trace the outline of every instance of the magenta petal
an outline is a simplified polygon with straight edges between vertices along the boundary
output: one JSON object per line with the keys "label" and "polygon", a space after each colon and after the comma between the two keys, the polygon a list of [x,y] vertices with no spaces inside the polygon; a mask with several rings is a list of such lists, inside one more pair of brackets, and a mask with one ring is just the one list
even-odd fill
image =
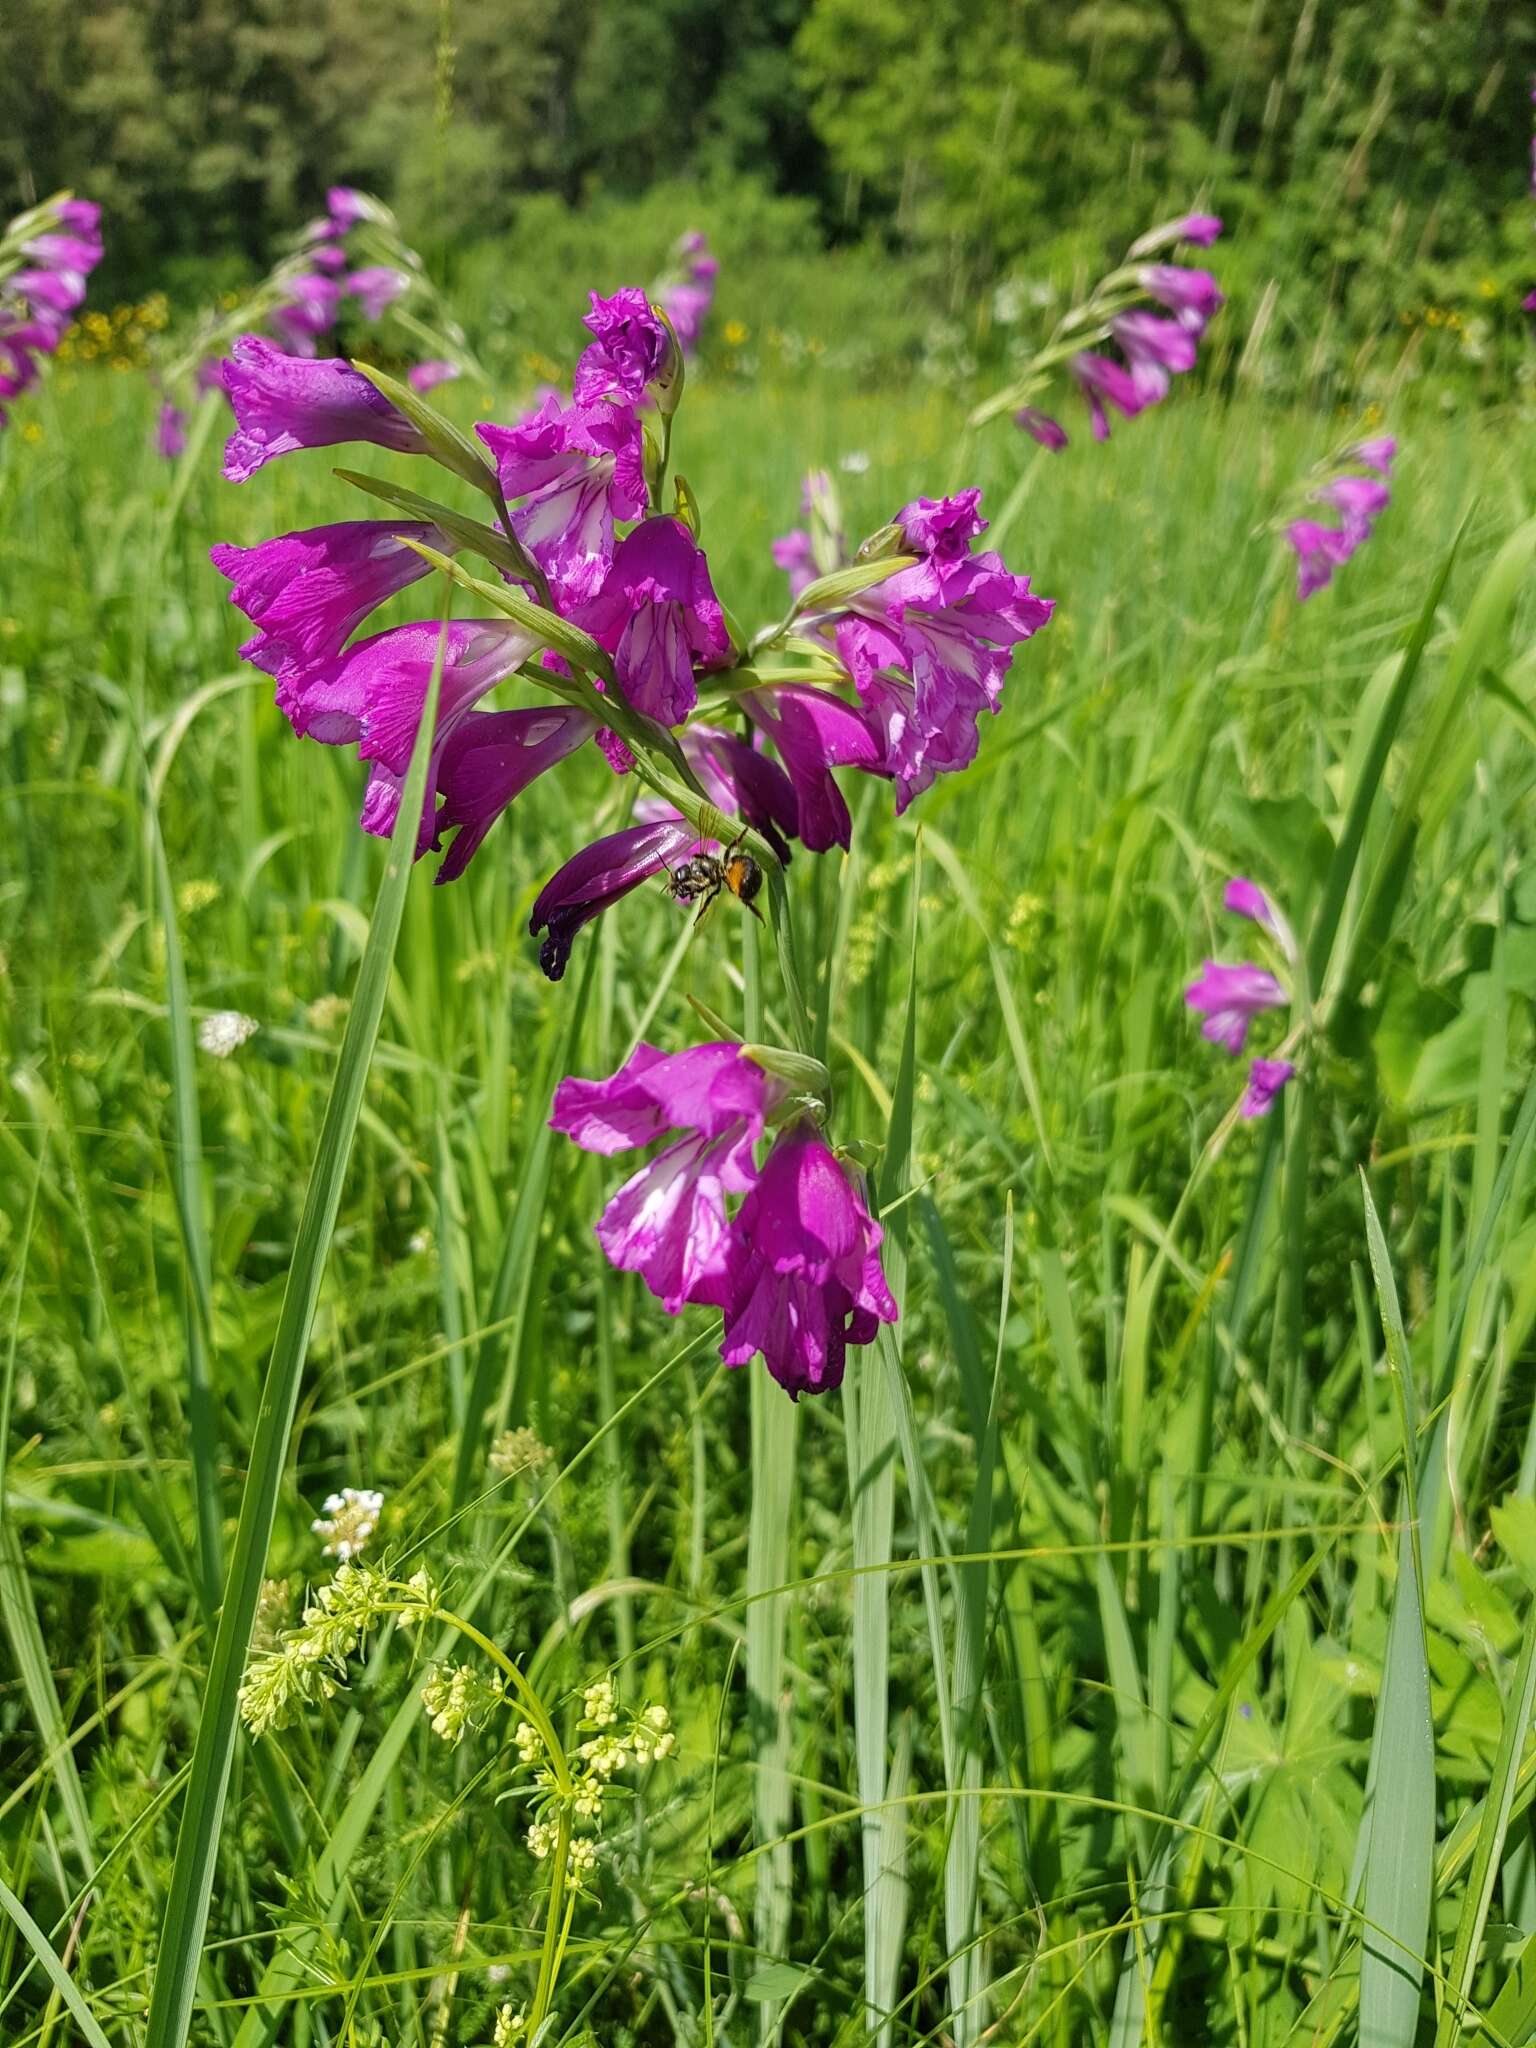
{"label": "magenta petal", "polygon": [[612,655],[616,674],[627,701],[637,710],[668,728],[683,723],[697,702],[694,666],[717,666],[728,657],[730,642],[705,555],[683,522],[666,516],[646,519],[619,543],[603,585],[593,599],[572,609],[572,618]]}
{"label": "magenta petal", "polygon": [[738,700],[742,708],[773,743],[783,763],[797,800],[797,833],[809,851],[825,851],[833,845],[849,846],[852,821],[844,799],[830,771],[837,766],[856,766],[874,773],[886,773],[879,738],[865,713],[832,693],[793,683],[746,692]]}
{"label": "magenta petal", "polygon": [[722,728],[691,722],[680,737],[683,751],[712,802],[764,835],[781,861],[787,862],[790,856],[789,839],[798,833],[798,801],[793,783],[781,767],[739,735]]}
{"label": "magenta petal", "polygon": [[428,522],[351,521],[285,534],[246,548],[221,543],[209,551],[214,565],[231,582],[230,600],[262,630],[241,649],[246,658],[273,674],[288,664],[336,657],[353,631],[380,604],[428,573],[430,565],[405,542],[409,537],[451,555],[457,544]]}
{"label": "magenta petal", "polygon": [[1207,959],[1201,976],[1185,990],[1187,1005],[1204,1017],[1203,1035],[1235,1056],[1243,1050],[1251,1019],[1263,1009],[1285,1006],[1287,999],[1285,990],[1272,974],[1250,963],[1224,964]]}
{"label": "magenta petal", "polygon": [[984,531],[989,523],[979,514],[980,489],[970,488],[943,499],[918,498],[902,508],[895,519],[911,552],[945,561],[956,561],[970,553],[970,542]]}
{"label": "magenta petal", "polygon": [[595,338],[579,359],[573,382],[573,396],[579,404],[611,396],[634,403],[640,401],[648,386],[660,377],[672,352],[672,339],[641,288],[626,286],[606,299],[595,291],[590,293],[590,309],[582,321]]}
{"label": "magenta petal", "polygon": [[718,1138],[696,1132],[665,1148],[626,1182],[610,1201],[595,1229],[600,1245],[615,1268],[637,1272],[672,1315],[689,1302],[722,1305],[732,1264],[731,1229],[725,1210],[725,1192],[740,1192],[753,1184],[752,1136],[746,1123],[739,1120]]}
{"label": "magenta petal", "polygon": [[1266,1114],[1281,1091],[1295,1072],[1295,1066],[1290,1061],[1255,1058],[1251,1065],[1248,1082],[1240,1105],[1240,1113],[1244,1119],[1251,1120]]}
{"label": "magenta petal", "polygon": [[690,1130],[715,1139],[744,1122],[753,1141],[762,1133],[766,1116],[784,1095],[785,1084],[748,1059],[738,1041],[710,1041],[670,1055],[643,1041],[615,1075],[595,1081],[568,1076],[556,1087],[550,1124],[585,1149],[606,1155],[646,1144],[672,1130]]}
{"label": "magenta petal", "polygon": [[404,416],[349,364],[337,359],[300,360],[261,337],[247,334],[237,338],[223,366],[223,383],[237,421],[237,430],[227,441],[223,472],[228,481],[244,482],[274,457],[306,448],[320,448],[357,440],[405,452],[425,452],[426,442]]}
{"label": "magenta petal", "polygon": [[433,843],[440,846],[444,834],[453,829],[457,833],[436,874],[436,883],[446,883],[460,876],[498,817],[531,782],[586,741],[597,726],[592,715],[572,706],[553,705],[535,709],[464,713],[441,752],[436,779],[439,802]]}
{"label": "magenta petal", "polygon": [[676,817],[648,822],[593,842],[570,859],[550,878],[534,903],[528,926],[533,934],[545,933],[539,955],[541,970],[552,982],[562,979],[576,934],[591,920],[642,883],[688,857],[700,844],[692,827]]}

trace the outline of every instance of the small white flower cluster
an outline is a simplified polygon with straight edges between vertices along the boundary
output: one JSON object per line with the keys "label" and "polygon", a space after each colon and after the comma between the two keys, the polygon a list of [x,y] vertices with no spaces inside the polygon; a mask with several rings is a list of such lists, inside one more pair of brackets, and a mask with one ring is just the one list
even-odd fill
{"label": "small white flower cluster", "polygon": [[420,1572],[407,1584],[398,1583],[376,1568],[345,1563],[305,1608],[299,1627],[282,1632],[276,1648],[252,1661],[240,1690],[239,1703],[243,1719],[255,1735],[283,1725],[300,1706],[332,1697],[344,1678],[347,1661],[357,1651],[369,1627],[383,1614],[399,1611],[403,1627],[425,1620],[437,1611],[438,1595],[426,1573]]}
{"label": "small white flower cluster", "polygon": [[488,1463],[492,1470],[506,1477],[514,1477],[525,1472],[537,1471],[550,1462],[553,1454],[532,1429],[524,1427],[505,1431],[496,1438],[488,1455]]}
{"label": "small white flower cluster", "polygon": [[526,2018],[522,2011],[515,2011],[509,2002],[501,2007],[494,2026],[492,2048],[514,2048],[526,2029]]}
{"label": "small white flower cluster", "polygon": [[481,1727],[505,1701],[505,1686],[500,1674],[487,1681],[469,1664],[437,1666],[422,1689],[422,1699],[429,1715],[433,1732],[454,1747],[469,1729]]}
{"label": "small white flower cluster", "polygon": [[[612,1678],[604,1675],[584,1687],[578,1731],[585,1734],[574,1755],[581,1766],[569,1794],[560,1795],[551,1765],[539,1762],[544,1749],[537,1731],[527,1722],[519,1723],[513,1739],[523,1765],[537,1765],[536,1778],[540,1793],[538,1817],[530,1824],[525,1841],[537,1861],[547,1860],[558,1838],[558,1820],[564,1802],[574,1820],[600,1831],[604,1803],[613,1778],[623,1767],[658,1762],[674,1754],[676,1742],[665,1707],[652,1704],[620,1727],[620,1711]],[[580,1834],[572,1839],[567,1854],[567,1874],[579,1889],[585,1887],[597,1871],[597,1843]]]}
{"label": "small white flower cluster", "polygon": [[200,1021],[197,1031],[197,1044],[203,1052],[220,1059],[227,1059],[237,1051],[259,1030],[257,1019],[233,1010],[224,1010],[211,1013]]}
{"label": "small white flower cluster", "polygon": [[383,1493],[377,1490],[346,1487],[325,1499],[322,1515],[311,1522],[312,1533],[324,1537],[323,1555],[333,1556],[343,1563],[357,1559],[376,1530],[384,1499]]}

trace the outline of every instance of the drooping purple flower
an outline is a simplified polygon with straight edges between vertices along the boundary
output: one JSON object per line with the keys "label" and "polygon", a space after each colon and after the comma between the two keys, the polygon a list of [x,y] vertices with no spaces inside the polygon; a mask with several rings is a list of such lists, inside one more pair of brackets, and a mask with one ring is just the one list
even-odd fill
{"label": "drooping purple flower", "polygon": [[361,817],[363,829],[377,836],[388,836],[394,826],[403,785],[441,644],[443,674],[417,856],[431,843],[434,832],[433,796],[444,751],[466,712],[537,650],[537,638],[507,621],[472,619],[446,622],[422,621],[390,629],[364,640],[333,659],[285,669],[278,676],[277,702],[297,734],[331,745],[355,744],[371,771]]}
{"label": "drooping purple flower", "polygon": [[1236,1056],[1242,1052],[1252,1018],[1265,1009],[1285,1006],[1287,999],[1284,988],[1272,974],[1248,962],[1229,965],[1206,959],[1201,976],[1185,990],[1186,1004],[1203,1017],[1202,1036]]}
{"label": "drooping purple flower", "polygon": [[1014,648],[1049,622],[1055,602],[1032,594],[1028,578],[1011,574],[999,555],[989,552],[947,561],[936,556],[905,569],[850,599],[850,614],[837,626],[837,644],[860,698],[884,737],[884,768],[896,778],[898,814],[940,774],[967,766],[979,745],[978,720],[982,710],[997,712]]}
{"label": "drooping purple flower", "polygon": [[425,452],[427,444],[416,428],[367,380],[342,359],[297,359],[260,336],[249,334],[238,337],[223,364],[223,384],[236,417],[237,430],[226,443],[223,473],[228,481],[245,482],[268,461],[296,450],[363,441],[401,452]]}
{"label": "drooping purple flower", "polygon": [[1296,553],[1298,560],[1297,596],[1303,602],[1328,584],[1335,570],[1346,562],[1369,535],[1370,529],[1359,525],[1336,529],[1308,519],[1298,519],[1285,527],[1285,538]]}
{"label": "drooping purple flower", "polygon": [[1398,445],[1395,437],[1390,435],[1369,438],[1355,444],[1349,452],[1349,459],[1383,477],[1390,476]]}
{"label": "drooping purple flower", "polygon": [[[308,259],[315,270],[339,280],[347,267],[348,259],[345,247],[340,241],[323,240],[315,242],[308,252]],[[322,224],[329,230],[329,222]]]}
{"label": "drooping purple flower", "polygon": [[719,267],[718,260],[709,253],[705,236],[692,230],[680,238],[673,255],[678,271],[657,287],[656,297],[671,323],[685,360],[696,354],[702,328],[712,302]]}
{"label": "drooping purple flower", "polygon": [[1257,1057],[1251,1063],[1248,1080],[1240,1105],[1240,1113],[1245,1120],[1253,1120],[1266,1114],[1282,1089],[1295,1073],[1294,1063]]}
{"label": "drooping purple flower", "polygon": [[411,388],[423,396],[440,385],[458,378],[463,373],[455,363],[440,359],[429,359],[411,367],[407,374],[407,380]]}
{"label": "drooping purple flower", "polygon": [[315,357],[318,339],[335,328],[342,290],[337,280],[320,272],[311,272],[295,277],[288,286],[288,298],[270,314],[269,322],[288,354],[309,358]]}
{"label": "drooping purple flower", "polygon": [[1069,437],[1064,427],[1053,417],[1038,407],[1027,405],[1015,410],[1014,423],[1046,449],[1058,451],[1068,445]]}
{"label": "drooping purple flower", "polygon": [[583,744],[597,726],[592,715],[574,706],[556,705],[538,708],[464,713],[441,751],[436,777],[438,800],[433,847],[441,847],[446,832],[457,832],[434,878],[439,885],[459,877],[500,815],[531,782]]}
{"label": "drooping purple flower", "polygon": [[1110,322],[1112,336],[1121,348],[1130,370],[1132,383],[1145,405],[1158,403],[1167,396],[1171,374],[1182,374],[1194,368],[1197,357],[1197,339],[1186,327],[1143,310],[1131,310]]}
{"label": "drooping purple flower", "polygon": [[783,769],[745,739],[730,730],[692,721],[680,736],[683,751],[706,794],[719,809],[735,815],[765,837],[782,863],[790,858],[789,838],[798,834],[799,808],[795,787]]}
{"label": "drooping purple flower", "polygon": [[579,404],[610,397],[635,405],[666,370],[673,346],[669,333],[640,287],[624,287],[606,299],[595,291],[590,293],[590,310],[582,322],[595,338],[579,359],[573,381],[573,396]]}
{"label": "drooping purple flower", "polygon": [[1369,526],[1390,502],[1391,492],[1387,483],[1371,478],[1347,474],[1338,476],[1315,493],[1317,500],[1331,505],[1343,514],[1346,528],[1352,524]]}
{"label": "drooping purple flower", "polygon": [[879,736],[864,712],[833,693],[805,685],[785,684],[743,692],[737,702],[774,746],[787,773],[796,801],[796,832],[809,851],[822,852],[837,844],[847,849],[851,841],[851,818],[844,798],[831,772],[834,767],[855,766],[872,773],[888,773]]}
{"label": "drooping purple flower", "polygon": [[372,265],[353,271],[346,277],[344,287],[347,293],[359,301],[366,319],[375,323],[381,319],[388,308],[410,288],[410,277],[404,272],[389,265]]}
{"label": "drooping purple flower", "polygon": [[428,573],[430,565],[406,543],[412,539],[451,555],[457,543],[430,522],[368,520],[345,522],[279,535],[249,548],[220,543],[209,552],[215,567],[231,582],[230,600],[261,630],[239,650],[244,658],[270,673],[337,657],[353,630],[381,604]]}
{"label": "drooping purple flower", "polygon": [[796,598],[818,575],[814,556],[812,538],[807,529],[796,527],[771,541],[771,550],[775,564],[787,577],[791,598]]}
{"label": "drooping purple flower", "polygon": [[174,460],[184,452],[186,445],[186,415],[180,408],[170,401],[163,401],[158,410],[156,428],[156,446],[158,454],[164,459]]}
{"label": "drooping purple flower", "polygon": [[576,934],[603,911],[650,878],[690,857],[702,845],[692,827],[678,817],[667,817],[634,826],[591,843],[566,862],[547,882],[530,911],[529,930],[534,935],[545,933],[538,956],[541,969],[551,982],[562,979]]}
{"label": "drooping purple flower", "polygon": [[848,1346],[872,1342],[880,1322],[895,1322],[898,1312],[884,1276],[879,1254],[883,1232],[871,1216],[862,1189],[830,1150],[811,1119],[802,1117],[782,1130],[739,1212],[731,1240],[731,1265],[721,1355],[728,1365],[742,1365],[760,1351],[773,1377],[797,1400],[802,1393],[824,1393],[842,1384]]}
{"label": "drooping purple flower", "polygon": [[1158,252],[1180,242],[1208,248],[1223,233],[1223,221],[1212,214],[1192,213],[1158,225],[1145,233],[1131,247],[1128,253],[1132,261]]}
{"label": "drooping purple flower", "polygon": [[543,570],[562,609],[591,599],[601,588],[614,555],[614,522],[636,518],[646,509],[642,431],[636,414],[628,407],[606,403],[567,407],[548,394],[537,409],[511,428],[485,422],[476,428],[495,460],[502,488],[508,500],[527,500],[511,513],[514,532]]}
{"label": "drooping purple flower", "polygon": [[596,1236],[611,1264],[637,1273],[672,1315],[691,1302],[723,1306],[736,1260],[724,1198],[748,1191],[757,1175],[752,1150],[787,1086],[746,1057],[739,1043],[718,1041],[669,1056],[643,1041],[621,1070],[606,1080],[565,1079],[556,1088],[550,1124],[587,1150],[609,1155],[671,1135],[672,1140],[618,1190],[596,1226]]}
{"label": "drooping purple flower", "polygon": [[731,642],[710,577],[706,557],[688,527],[678,519],[660,516],[644,520],[617,545],[604,585],[590,601],[573,607],[570,616],[612,655],[617,679],[630,706],[663,725],[673,727],[687,718],[697,700],[694,666],[717,666],[727,658]]}
{"label": "drooping purple flower", "polygon": [[327,194],[327,210],[332,229],[342,235],[362,220],[374,217],[375,208],[366,195],[355,188],[338,185],[329,188]]}
{"label": "drooping purple flower", "polygon": [[1179,324],[1199,336],[1226,301],[1214,276],[1207,271],[1175,265],[1149,265],[1138,271],[1138,281],[1144,291],[1173,314]]}
{"label": "drooping purple flower", "polygon": [[1272,932],[1277,929],[1276,912],[1269,898],[1257,883],[1245,877],[1234,877],[1227,883],[1223,898],[1224,908],[1258,923]]}
{"label": "drooping purple flower", "polygon": [[1110,430],[1105,401],[1111,404],[1127,419],[1134,418],[1150,402],[1137,387],[1128,369],[1109,358],[1095,352],[1083,352],[1071,358],[1069,366],[1089,406],[1091,430],[1094,440],[1102,442],[1109,438]]}

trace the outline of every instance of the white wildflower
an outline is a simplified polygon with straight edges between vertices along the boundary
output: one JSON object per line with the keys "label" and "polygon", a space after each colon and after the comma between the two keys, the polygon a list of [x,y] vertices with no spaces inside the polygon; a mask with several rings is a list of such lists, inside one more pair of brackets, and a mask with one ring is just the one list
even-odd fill
{"label": "white wildflower", "polygon": [[515,2011],[508,2002],[502,2006],[496,2019],[493,2036],[493,2048],[512,2048],[525,2031],[526,2019],[522,2011]]}
{"label": "white wildflower", "polygon": [[536,1860],[542,1861],[548,1857],[556,1838],[556,1828],[552,1824],[536,1820],[528,1828],[526,1839],[527,1847]]}
{"label": "white wildflower", "polygon": [[328,1497],[323,1505],[323,1514],[311,1523],[312,1532],[324,1538],[323,1553],[345,1563],[359,1556],[377,1527],[384,1500],[384,1494],[376,1490],[347,1487]]}
{"label": "white wildflower", "polygon": [[512,1477],[524,1472],[535,1471],[550,1462],[553,1454],[531,1429],[525,1427],[506,1431],[497,1437],[488,1455],[488,1462],[491,1468],[504,1476]]}
{"label": "white wildflower", "polygon": [[525,1765],[531,1765],[538,1761],[543,1749],[542,1739],[535,1728],[527,1721],[520,1721],[515,1731],[514,1742],[519,1754],[520,1761]]}
{"label": "white wildflower", "polygon": [[615,1691],[612,1678],[605,1676],[588,1685],[583,1692],[583,1718],[587,1724],[600,1728],[612,1726],[617,1717]]}
{"label": "white wildflower", "polygon": [[867,452],[860,450],[853,450],[844,454],[839,461],[839,468],[847,474],[861,475],[867,472],[870,466],[870,457]]}
{"label": "white wildflower", "polygon": [[578,1886],[594,1874],[597,1862],[597,1847],[593,1841],[577,1837],[570,1843],[568,1855],[568,1870],[571,1878]]}
{"label": "white wildflower", "polygon": [[225,1059],[231,1056],[259,1030],[258,1020],[234,1010],[224,1010],[211,1013],[200,1021],[197,1032],[197,1044],[202,1051],[216,1058]]}

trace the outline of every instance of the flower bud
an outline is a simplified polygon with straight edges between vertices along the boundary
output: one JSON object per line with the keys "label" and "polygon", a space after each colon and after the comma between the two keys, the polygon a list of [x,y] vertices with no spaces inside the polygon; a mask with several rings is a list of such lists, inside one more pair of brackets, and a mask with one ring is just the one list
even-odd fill
{"label": "flower bud", "polygon": [[831,1077],[822,1062],[812,1057],[777,1047],[759,1044],[743,1044],[742,1054],[766,1072],[787,1081],[796,1097],[807,1097],[823,1104],[830,1098]]}

